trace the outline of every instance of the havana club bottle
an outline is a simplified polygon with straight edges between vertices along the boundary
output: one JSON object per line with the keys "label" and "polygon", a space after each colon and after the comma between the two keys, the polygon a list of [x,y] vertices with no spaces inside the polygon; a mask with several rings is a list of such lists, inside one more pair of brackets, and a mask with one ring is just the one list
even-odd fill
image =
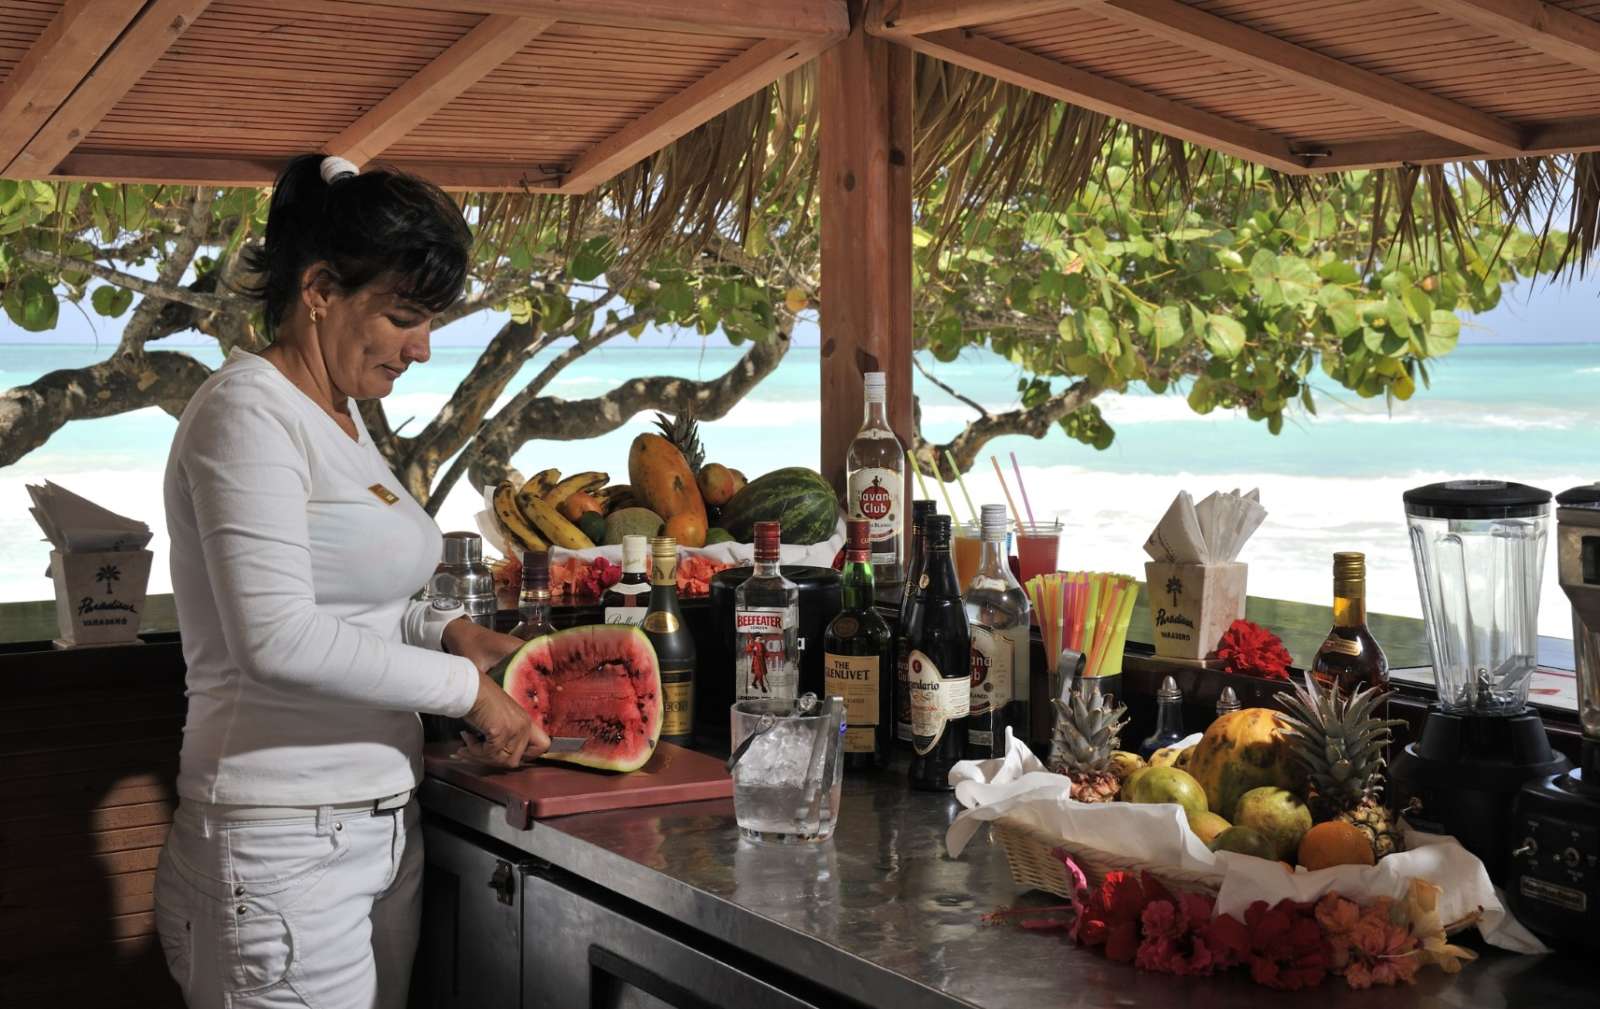
{"label": "havana club bottle", "polygon": [[898,586],[903,582],[904,542],[902,501],[904,496],[904,450],[887,421],[885,374],[871,371],[864,376],[865,421],[849,448],[846,461],[848,518],[868,521],[871,526],[871,560],[877,580],[887,586]]}

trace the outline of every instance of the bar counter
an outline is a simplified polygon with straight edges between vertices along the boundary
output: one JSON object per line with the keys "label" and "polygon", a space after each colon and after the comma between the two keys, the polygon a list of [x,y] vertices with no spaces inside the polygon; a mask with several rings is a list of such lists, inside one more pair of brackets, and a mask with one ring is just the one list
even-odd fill
{"label": "bar counter", "polygon": [[[908,791],[900,771],[846,777],[839,829],[830,843],[804,847],[765,846],[742,840],[737,834],[730,799],[550,819],[520,831],[508,825],[503,809],[440,780],[428,779],[421,794],[434,848],[447,833],[516,859],[540,886],[525,890],[523,953],[536,997],[524,990],[518,1005],[856,1005],[903,1008],[970,1006],[995,1009],[1227,1006],[1412,1007],[1592,1007],[1594,985],[1578,959],[1514,956],[1489,949],[1455,978],[1427,968],[1414,986],[1356,992],[1334,977],[1312,992],[1286,993],[1258,987],[1237,970],[1225,978],[1193,979],[1145,973],[1075,947],[1061,933],[1031,933],[1010,925],[984,925],[982,915],[1002,905],[1055,902],[1037,892],[1022,898],[999,847],[980,834],[958,861],[946,856],[943,835],[959,807],[952,796]],[[617,958],[594,953],[612,933],[596,920],[539,905],[565,886],[588,891],[622,918],[644,923],[669,943],[701,948],[684,980],[659,964],[637,964],[634,973],[658,1001],[613,1001],[584,991],[595,972]],[[730,964],[736,984],[705,968],[711,958]],[[450,939],[454,957],[470,942],[466,929]],[[772,995],[752,1002],[746,982]],[[484,885],[463,880],[463,894]],[[539,934],[542,921],[560,933]]]}

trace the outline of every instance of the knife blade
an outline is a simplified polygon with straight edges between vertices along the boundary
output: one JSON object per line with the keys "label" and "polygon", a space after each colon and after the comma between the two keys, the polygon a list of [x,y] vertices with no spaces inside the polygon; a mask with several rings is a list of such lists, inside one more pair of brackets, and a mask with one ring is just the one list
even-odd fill
{"label": "knife blade", "polygon": [[577,737],[555,736],[550,738],[551,744],[546,753],[567,753],[574,752],[580,749],[589,741],[587,737]]}

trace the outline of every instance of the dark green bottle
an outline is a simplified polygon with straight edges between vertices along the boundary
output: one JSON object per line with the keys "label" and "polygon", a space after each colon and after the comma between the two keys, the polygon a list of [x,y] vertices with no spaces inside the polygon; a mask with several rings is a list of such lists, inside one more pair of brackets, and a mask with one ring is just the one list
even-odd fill
{"label": "dark green bottle", "polygon": [[842,608],[827,627],[824,640],[825,694],[844,698],[847,705],[843,755],[846,771],[867,770],[888,765],[894,733],[892,710],[893,672],[893,636],[887,623],[874,607],[875,577],[871,560],[870,521],[853,519],[847,523],[847,545],[841,584]]}
{"label": "dark green bottle", "polygon": [[909,687],[913,753],[909,779],[913,788],[947,791],[952,788],[947,779],[952,766],[966,756],[972,661],[970,625],[950,554],[951,517],[936,515],[924,519],[926,560],[903,636],[905,648],[898,661]]}

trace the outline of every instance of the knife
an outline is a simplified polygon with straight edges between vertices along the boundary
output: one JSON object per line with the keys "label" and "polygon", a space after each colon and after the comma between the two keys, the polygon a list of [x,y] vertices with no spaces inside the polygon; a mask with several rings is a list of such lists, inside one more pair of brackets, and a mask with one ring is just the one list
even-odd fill
{"label": "knife", "polygon": [[[561,754],[575,752],[579,750],[589,741],[589,737],[577,736],[555,736],[550,738],[551,746],[547,749],[546,754]],[[467,729],[471,734],[481,741],[485,738],[482,734],[472,729]]]}

